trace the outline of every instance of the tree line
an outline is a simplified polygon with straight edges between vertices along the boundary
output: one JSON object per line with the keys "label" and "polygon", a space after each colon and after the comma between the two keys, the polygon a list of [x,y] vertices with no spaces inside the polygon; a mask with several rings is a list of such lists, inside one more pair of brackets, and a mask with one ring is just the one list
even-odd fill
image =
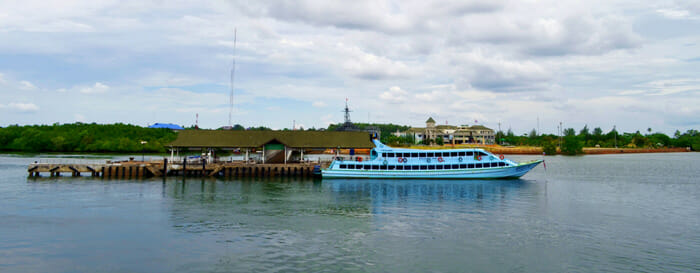
{"label": "tree line", "polygon": [[[50,125],[30,125],[24,126],[12,125],[4,128],[0,127],[0,150],[5,151],[38,152],[113,152],[122,153],[151,152],[166,152],[166,145],[175,140],[177,133],[169,129],[155,128],[146,128],[134,125],[118,123],[106,125],[93,123],[89,124],[80,123],[66,124],[56,124]],[[147,142],[142,145],[142,141]]]}
{"label": "tree line", "polygon": [[[166,146],[177,138],[177,133],[169,129],[146,128],[134,125],[118,123],[114,124],[79,123],[65,124],[56,124],[50,125],[33,125],[0,127],[0,151],[43,152],[114,152],[121,153],[154,152],[166,152]],[[503,145],[532,146],[542,147],[547,154],[555,154],[558,146],[563,154],[580,154],[583,147],[615,147],[638,148],[689,147],[695,151],[700,151],[700,132],[692,129],[682,133],[677,130],[671,137],[659,132],[652,133],[651,127],[647,129],[645,135],[639,131],[632,133],[620,133],[615,129],[605,133],[598,127],[590,131],[587,125],[577,132],[574,128],[563,129],[561,136],[553,134],[539,134],[534,129],[528,134],[516,135],[510,129],[505,132],[499,130],[495,135],[497,143]],[[393,146],[417,144],[412,136],[394,136],[394,132],[403,132],[411,128],[405,125],[356,123],[355,127],[362,130],[377,130],[381,132],[380,139],[383,143]],[[272,130],[263,126],[246,128],[236,123],[232,130]],[[332,131],[343,124],[331,124],[325,130]],[[306,131],[324,130],[309,127]],[[441,145],[442,139],[438,138],[436,144]]]}
{"label": "tree line", "polygon": [[604,133],[601,128],[597,127],[590,131],[587,125],[577,132],[574,128],[568,128],[563,130],[561,135],[547,134],[538,134],[534,128],[529,134],[515,135],[510,129],[505,133],[501,131],[496,132],[496,139],[499,144],[504,145],[531,146],[537,146],[542,147],[550,155],[559,146],[563,154],[576,154],[581,153],[583,147],[593,147],[614,148],[618,147],[631,148],[646,148],[689,147],[695,151],[700,151],[700,133],[696,130],[692,129],[682,133],[677,129],[672,138],[663,133],[657,132],[652,133],[652,129],[648,127],[646,134],[637,131],[633,133],[626,132],[620,134],[614,127],[611,131]]}

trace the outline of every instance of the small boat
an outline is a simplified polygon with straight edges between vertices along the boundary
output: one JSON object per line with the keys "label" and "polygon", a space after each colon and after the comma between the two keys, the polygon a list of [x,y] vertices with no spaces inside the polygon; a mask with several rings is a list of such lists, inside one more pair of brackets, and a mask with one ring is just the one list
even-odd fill
{"label": "small boat", "polygon": [[520,178],[544,160],[537,160],[521,163],[507,159],[502,155],[496,155],[479,148],[461,149],[429,150],[394,148],[385,145],[376,139],[372,140],[376,147],[370,150],[370,160],[364,160],[360,157],[350,161],[337,156],[331,163],[329,167],[321,170],[322,177],[327,178],[399,178],[442,179],[497,179]]}

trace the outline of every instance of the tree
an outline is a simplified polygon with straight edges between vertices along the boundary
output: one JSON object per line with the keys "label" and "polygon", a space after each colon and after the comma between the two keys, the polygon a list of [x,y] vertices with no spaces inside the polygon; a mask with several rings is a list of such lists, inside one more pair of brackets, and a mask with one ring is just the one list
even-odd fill
{"label": "tree", "polygon": [[568,135],[564,137],[561,149],[562,153],[566,155],[575,155],[583,153],[583,143],[576,138],[576,137],[572,135]]}
{"label": "tree", "polygon": [[528,137],[532,139],[535,139],[537,136],[537,131],[533,128],[529,134],[529,136]]}
{"label": "tree", "polygon": [[568,128],[564,130],[564,135],[567,136],[575,136],[576,134],[575,130],[572,128]]}
{"label": "tree", "polygon": [[543,138],[543,151],[545,155],[555,155],[556,153],[556,146],[553,141],[552,138],[548,137],[547,136],[544,140]]}

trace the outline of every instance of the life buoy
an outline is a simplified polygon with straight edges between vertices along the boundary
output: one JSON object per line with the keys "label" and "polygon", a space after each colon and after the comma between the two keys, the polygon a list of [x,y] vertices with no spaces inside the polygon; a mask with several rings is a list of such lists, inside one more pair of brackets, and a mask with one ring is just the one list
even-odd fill
{"label": "life buoy", "polygon": [[427,163],[430,163],[432,161],[430,160],[432,159],[428,158],[426,159]]}
{"label": "life buoy", "polygon": [[383,163],[383,165],[386,165],[384,166],[388,165],[388,161],[386,160],[384,160]]}
{"label": "life buoy", "polygon": [[503,154],[501,154],[500,156],[499,154],[499,159],[503,160],[505,158]]}
{"label": "life buoy", "polygon": [[403,163],[406,163],[407,162],[407,158],[403,158]]}
{"label": "life buoy", "polygon": [[438,157],[437,161],[439,162],[443,162],[445,160],[441,157]]}
{"label": "life buoy", "polygon": [[481,161],[482,158],[481,155],[477,155],[476,158],[477,161]]}
{"label": "life buoy", "polygon": [[400,163],[403,162],[403,158],[402,157],[398,157],[397,161]]}
{"label": "life buoy", "polygon": [[463,158],[461,157],[459,157],[458,160],[459,162],[463,162]]}
{"label": "life buoy", "polygon": [[362,157],[358,157],[357,160],[358,162],[362,162],[363,160],[363,158]]}

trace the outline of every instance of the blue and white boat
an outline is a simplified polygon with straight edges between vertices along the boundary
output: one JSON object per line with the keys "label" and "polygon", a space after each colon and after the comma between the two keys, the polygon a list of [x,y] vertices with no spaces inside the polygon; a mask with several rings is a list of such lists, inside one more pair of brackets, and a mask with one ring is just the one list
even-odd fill
{"label": "blue and white boat", "polygon": [[377,140],[373,139],[375,146],[370,152],[370,160],[345,160],[339,157],[334,160],[329,167],[321,170],[323,178],[419,178],[424,179],[428,178],[439,179],[497,179],[520,178],[544,160],[537,160],[521,163],[517,163],[506,158],[502,155],[498,156],[479,148],[462,149],[428,150],[393,148],[385,145]]}

